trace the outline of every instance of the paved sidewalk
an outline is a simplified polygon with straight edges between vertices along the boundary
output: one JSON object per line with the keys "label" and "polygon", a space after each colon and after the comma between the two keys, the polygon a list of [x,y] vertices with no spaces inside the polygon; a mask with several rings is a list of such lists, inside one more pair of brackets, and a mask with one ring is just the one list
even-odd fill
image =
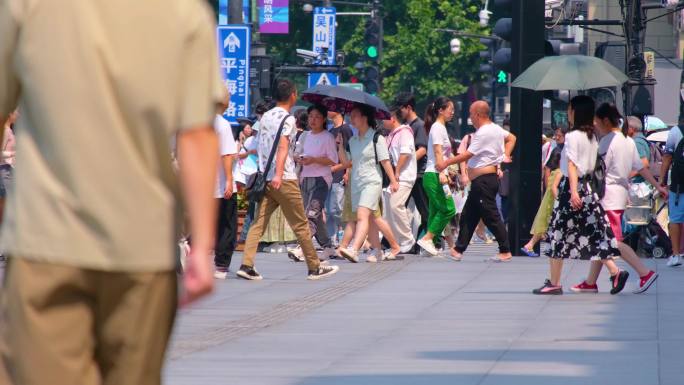
{"label": "paved sidewalk", "polygon": [[[684,269],[665,268],[665,260],[648,261],[661,275],[656,285],[643,295],[630,294],[637,282],[634,272],[623,294],[611,297],[605,271],[599,280],[600,294],[567,294],[556,297],[533,296],[530,289],[540,286],[549,271],[546,259],[517,257],[513,262],[501,264],[483,263],[483,259],[495,251],[487,246],[477,246],[459,264],[446,259],[414,257],[401,262],[342,264],[340,273],[330,279],[314,282],[305,281],[305,265],[289,262],[284,254],[259,254],[256,265],[266,280],[252,283],[234,278],[218,282],[216,294],[180,314],[165,372],[165,384],[310,385],[496,385],[612,384],[619,385],[684,385],[684,330],[682,323],[684,319]],[[563,283],[566,288],[582,280],[589,262],[571,260],[566,267]]]}

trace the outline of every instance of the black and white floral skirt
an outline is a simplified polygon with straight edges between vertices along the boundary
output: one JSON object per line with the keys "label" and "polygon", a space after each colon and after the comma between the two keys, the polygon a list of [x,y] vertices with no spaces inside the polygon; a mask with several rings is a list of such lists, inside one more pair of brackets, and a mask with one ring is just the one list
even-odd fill
{"label": "black and white floral skirt", "polygon": [[559,195],[555,202],[547,234],[548,244],[542,247],[542,254],[551,258],[564,258],[601,260],[620,255],[617,246],[617,241],[610,226],[605,212],[600,203],[598,196],[592,192],[591,188],[582,177],[578,182],[578,192],[583,204],[580,210],[573,209],[570,203],[570,183],[567,177],[562,178],[559,188]]}

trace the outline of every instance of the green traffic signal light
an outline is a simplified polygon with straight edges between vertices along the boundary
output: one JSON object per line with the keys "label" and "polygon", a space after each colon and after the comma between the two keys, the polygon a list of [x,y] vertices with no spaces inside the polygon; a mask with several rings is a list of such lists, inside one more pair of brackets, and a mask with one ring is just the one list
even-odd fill
{"label": "green traffic signal light", "polygon": [[497,75],[497,83],[506,83],[508,82],[508,78],[507,73],[502,70],[500,70]]}
{"label": "green traffic signal light", "polygon": [[367,49],[367,56],[370,58],[376,58],[378,55],[378,51],[376,46],[369,46]]}

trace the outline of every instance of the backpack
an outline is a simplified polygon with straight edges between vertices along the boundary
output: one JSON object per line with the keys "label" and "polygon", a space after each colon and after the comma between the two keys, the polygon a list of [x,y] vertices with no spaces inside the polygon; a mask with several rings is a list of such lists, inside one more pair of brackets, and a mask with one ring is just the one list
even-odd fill
{"label": "backpack", "polygon": [[605,196],[606,184],[606,166],[604,158],[610,148],[612,141],[616,134],[614,134],[611,138],[609,142],[605,153],[602,154],[598,153],[594,169],[591,173],[589,179],[589,184],[593,192],[596,193],[600,201]]}
{"label": "backpack", "polygon": [[[681,139],[677,145],[672,157],[671,181],[670,190],[679,194],[684,191],[684,139]],[[684,136],[684,130],[681,126],[679,128]]]}
{"label": "backpack", "polygon": [[640,136],[636,138],[646,143],[649,149],[649,170],[654,177],[659,181],[661,176],[660,174],[661,170],[663,153],[661,149],[656,143],[650,142],[646,139]]}

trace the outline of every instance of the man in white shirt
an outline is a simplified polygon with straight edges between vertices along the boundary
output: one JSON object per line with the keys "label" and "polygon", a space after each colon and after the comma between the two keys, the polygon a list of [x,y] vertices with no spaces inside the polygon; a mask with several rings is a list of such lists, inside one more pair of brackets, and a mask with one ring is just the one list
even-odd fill
{"label": "man in white shirt", "polygon": [[274,211],[279,207],[296,236],[306,259],[309,280],[316,280],[335,274],[338,270],[338,266],[320,266],[320,261],[313,245],[307,217],[304,208],[293,156],[294,152],[296,132],[295,119],[289,112],[297,100],[297,91],[293,82],[287,79],[279,79],[274,90],[275,107],[264,114],[261,119],[258,140],[258,162],[259,172],[265,172],[269,157],[276,141],[276,136],[282,124],[282,132],[278,140],[276,153],[265,179],[270,182],[267,186],[264,197],[258,204],[258,211],[247,235],[242,264],[237,273],[239,277],[250,280],[261,280],[262,276],[254,269],[254,260],[259,242]]}
{"label": "man in white shirt", "polygon": [[[233,175],[233,165],[237,152],[237,146],[234,139],[230,123],[220,115],[216,115],[214,127],[219,143],[219,158],[214,197],[217,201],[218,212],[217,219],[217,232],[214,253],[215,272],[214,277],[218,279],[226,279],[236,243],[237,221],[237,200],[235,195],[236,187]],[[222,111],[228,107],[225,100]]]}
{"label": "man in white shirt", "polygon": [[516,143],[516,137],[491,121],[489,105],[483,101],[477,101],[470,106],[470,118],[476,130],[472,135],[472,142],[465,152],[454,157],[446,159],[436,166],[440,172],[451,164],[456,164],[467,161],[468,165],[468,176],[471,181],[471,189],[461,216],[459,226],[459,236],[452,259],[459,261],[469,244],[474,231],[481,219],[495,236],[499,245],[499,254],[491,260],[501,262],[510,261],[512,257],[509,244],[507,231],[496,205],[496,197],[498,190],[498,178],[497,173],[501,162],[510,162],[510,156]]}
{"label": "man in white shirt", "polygon": [[413,133],[411,127],[400,123],[401,110],[397,108],[391,112],[391,118],[384,121],[384,128],[389,131],[387,139],[390,160],[399,183],[399,188],[395,193],[384,192],[384,197],[388,207],[384,212],[385,217],[401,248],[401,253],[406,253],[410,251],[415,243],[411,227],[410,216],[406,204],[410,196],[417,177],[417,164]]}

